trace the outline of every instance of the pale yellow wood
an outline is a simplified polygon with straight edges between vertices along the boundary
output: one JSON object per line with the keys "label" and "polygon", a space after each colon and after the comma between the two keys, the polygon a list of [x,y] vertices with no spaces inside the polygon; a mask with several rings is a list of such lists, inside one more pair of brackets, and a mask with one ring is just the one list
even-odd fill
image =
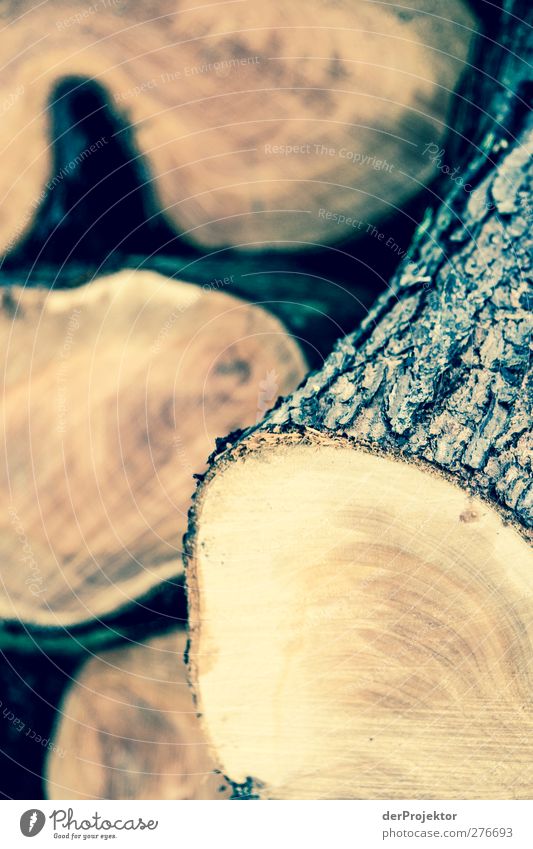
{"label": "pale yellow wood", "polygon": [[207,4],[159,0],[148,4],[126,0],[19,0],[7,9],[0,30],[2,69],[0,89],[0,250],[5,252],[27,230],[46,184],[63,178],[52,171],[47,101],[57,80],[73,74],[96,79],[107,91],[113,108],[133,126],[137,148],[146,158],[155,194],[172,223],[202,245],[268,243],[283,247],[286,241],[332,242],[354,232],[354,219],[366,225],[393,211],[436,174],[436,165],[422,150],[429,143],[439,144],[448,128],[450,97],[466,64],[475,23],[467,3],[461,1],[413,0],[406,6],[357,0],[290,2],[283,0],[216,0]]}
{"label": "pale yellow wood", "polygon": [[47,798],[55,800],[68,799],[224,799],[231,794],[222,776],[214,773],[187,682],[183,654],[186,642],[182,632],[104,652],[86,663],[76,677],[58,712],[58,719],[46,765],[45,784]]}
{"label": "pale yellow wood", "polygon": [[221,467],[206,488],[198,508],[189,579],[191,583],[192,673],[205,728],[221,768],[236,783],[254,776],[264,798],[507,798],[530,799],[533,789],[533,552],[516,530],[505,526],[494,509],[426,469],[354,449],[341,440],[316,439],[316,444],[303,445],[294,437],[266,438],[242,459]]}
{"label": "pale yellow wood", "polygon": [[298,346],[274,316],[207,283],[203,287],[174,281],[153,272],[125,271],[70,291],[27,290],[17,286],[3,293],[4,307],[0,314],[0,361],[2,365],[2,435],[0,469],[0,618],[51,625],[75,624],[121,608],[167,578],[181,574],[181,542],[194,483],[193,474],[201,472],[217,438],[253,422],[281,395],[293,389],[306,371]]}

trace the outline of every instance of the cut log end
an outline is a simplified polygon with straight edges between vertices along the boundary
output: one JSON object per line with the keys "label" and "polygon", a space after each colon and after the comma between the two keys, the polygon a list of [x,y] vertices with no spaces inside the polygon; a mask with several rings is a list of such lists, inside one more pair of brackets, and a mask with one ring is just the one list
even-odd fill
{"label": "cut log end", "polygon": [[[130,161],[142,155],[150,172],[147,185],[169,222],[199,245],[211,249],[216,246],[295,248],[336,242],[356,234],[359,218],[366,225],[388,216],[438,173],[435,161],[420,152],[427,143],[440,143],[450,118],[454,90],[466,65],[476,21],[464,0],[448,0],[444,16],[435,0],[411,0],[409,13],[390,4],[371,4],[358,0],[311,0],[304,11],[281,0],[185,7],[171,0],[155,0],[151,4],[111,3],[84,9],[74,0],[57,3],[22,0],[9,12],[0,39],[4,62],[0,148],[5,166],[0,174],[0,253],[8,252],[28,230],[42,195],[65,183],[73,163],[52,164],[48,121],[50,99],[65,108],[55,88],[63,77],[95,79],[106,92],[113,112],[133,129],[135,148],[127,156]],[[71,153],[74,165],[83,156],[95,168],[91,146]],[[61,130],[52,128],[58,142],[65,145]]]}
{"label": "cut log end", "polygon": [[1,482],[0,553],[3,561],[0,591],[0,617],[25,624],[61,628],[91,621],[124,608],[164,581],[182,575],[181,538],[194,485],[193,474],[201,472],[217,437],[254,423],[282,394],[295,387],[306,371],[298,346],[274,316],[223,291],[209,291],[150,272],[125,271],[70,291],[27,290],[17,286],[4,293],[4,309],[0,314],[0,348],[3,354],[5,428]]}
{"label": "cut log end", "polygon": [[521,535],[488,504],[420,466],[355,448],[347,439],[313,435],[253,436],[229,462],[219,461],[197,498],[195,525],[189,540],[189,579],[191,616],[191,673],[206,731],[224,773],[238,785],[252,777],[264,798],[530,798],[533,788],[533,739],[530,600],[533,590],[533,554]]}
{"label": "cut log end", "polygon": [[187,682],[183,653],[185,642],[183,632],[152,639],[148,644],[134,644],[104,653],[88,662],[79,674],[61,707],[58,724],[47,764],[46,790],[48,799],[223,799],[230,795],[228,784],[214,771],[200,727]]}

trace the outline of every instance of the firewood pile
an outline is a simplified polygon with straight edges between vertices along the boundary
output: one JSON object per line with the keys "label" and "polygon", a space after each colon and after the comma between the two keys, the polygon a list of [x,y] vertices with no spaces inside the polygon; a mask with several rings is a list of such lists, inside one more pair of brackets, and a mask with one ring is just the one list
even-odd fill
{"label": "firewood pile", "polygon": [[406,6],[353,1],[211,3],[188,9],[168,0],[147,4],[118,0],[19,0],[5,4],[0,39],[4,63],[0,94],[0,349],[3,368],[0,537],[1,746],[7,799],[530,799],[533,791],[533,534],[531,329],[533,13],[526,1],[414,0]]}

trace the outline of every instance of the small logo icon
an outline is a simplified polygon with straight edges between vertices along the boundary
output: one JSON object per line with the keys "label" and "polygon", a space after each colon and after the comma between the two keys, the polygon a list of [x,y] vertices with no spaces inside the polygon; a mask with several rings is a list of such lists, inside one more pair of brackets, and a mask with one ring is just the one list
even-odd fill
{"label": "small logo icon", "polygon": [[46,821],[45,815],[41,810],[35,809],[30,809],[22,814],[20,821],[20,828],[23,835],[27,837],[33,837],[40,833],[44,826]]}

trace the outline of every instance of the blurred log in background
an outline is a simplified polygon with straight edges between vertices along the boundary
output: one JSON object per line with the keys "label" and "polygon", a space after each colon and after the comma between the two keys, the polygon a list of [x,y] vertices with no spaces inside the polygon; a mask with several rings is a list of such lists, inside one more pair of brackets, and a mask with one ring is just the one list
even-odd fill
{"label": "blurred log in background", "polygon": [[46,769],[46,797],[52,799],[223,799],[231,796],[231,789],[220,774],[213,774],[214,766],[196,714],[183,660],[185,633],[173,631],[143,644],[131,643],[96,656],[83,666],[58,709],[52,747],[49,751]]}
{"label": "blurred log in background", "polygon": [[[0,49],[4,58],[3,85],[7,106],[1,125],[0,149],[4,165],[0,178],[0,251],[5,252],[27,229],[46,183],[62,182],[57,153],[50,144],[49,102],[59,106],[51,130],[61,152],[64,133],[86,115],[96,124],[101,105],[83,86],[83,79],[95,80],[107,93],[110,106],[130,129],[136,155],[129,159],[151,190],[151,214],[161,211],[175,229],[203,247],[270,245],[285,249],[295,244],[331,243],[348,234],[351,226],[319,214],[321,209],[373,223],[404,205],[436,172],[435,163],[421,154],[423,145],[444,139],[455,89],[468,57],[476,19],[462,0],[448,1],[444,15],[435,0],[412,0],[409,9],[354,0],[312,0],[304,6],[274,0],[267,4],[214,2],[205,7],[184,8],[173,0],[158,0],[148,6],[123,0],[90,5],[68,0],[41,3],[27,0],[9,5],[0,34]],[[104,120],[99,146],[125,146],[126,133],[113,140]],[[59,81],[75,77],[72,101],[64,100],[69,89]],[[73,147],[70,152],[90,160],[95,151]]]}

